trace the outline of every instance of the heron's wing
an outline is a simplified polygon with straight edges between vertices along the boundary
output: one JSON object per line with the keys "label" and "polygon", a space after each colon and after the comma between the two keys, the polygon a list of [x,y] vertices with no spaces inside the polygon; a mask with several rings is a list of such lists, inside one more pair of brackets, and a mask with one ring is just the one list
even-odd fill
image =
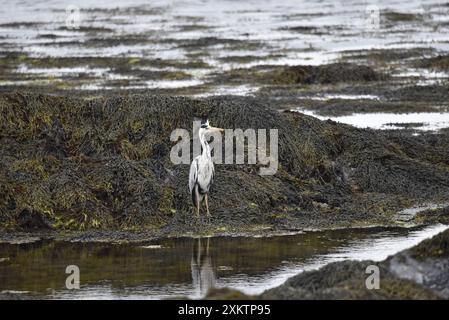
{"label": "heron's wing", "polygon": [[190,167],[189,180],[189,188],[190,192],[192,192],[198,177],[198,158],[194,158],[192,162]]}

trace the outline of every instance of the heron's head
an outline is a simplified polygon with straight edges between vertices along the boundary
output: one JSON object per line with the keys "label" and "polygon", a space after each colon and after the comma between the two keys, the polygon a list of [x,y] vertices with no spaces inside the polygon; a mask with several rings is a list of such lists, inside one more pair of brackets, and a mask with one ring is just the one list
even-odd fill
{"label": "heron's head", "polygon": [[199,134],[200,138],[204,137],[208,137],[207,136],[217,132],[223,133],[224,131],[224,129],[211,126],[208,119],[205,119],[201,121],[201,125],[199,129]]}

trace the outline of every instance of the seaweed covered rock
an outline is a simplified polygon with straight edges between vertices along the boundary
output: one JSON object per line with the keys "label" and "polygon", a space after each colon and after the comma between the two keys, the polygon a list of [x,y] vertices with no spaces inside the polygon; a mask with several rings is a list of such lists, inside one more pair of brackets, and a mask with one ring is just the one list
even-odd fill
{"label": "seaweed covered rock", "polygon": [[442,70],[449,70],[449,55],[437,55],[439,56],[428,58],[424,58],[417,63],[417,67],[427,68],[431,69]]}
{"label": "seaweed covered rock", "polygon": [[[84,230],[98,228],[104,229],[165,228],[169,232],[192,230],[190,199],[187,187],[189,164],[174,165],[170,160],[170,151],[174,143],[169,138],[175,128],[191,130],[194,117],[208,116],[214,125],[234,129],[279,129],[279,168],[274,176],[260,176],[257,169],[262,165],[216,165],[216,178],[211,193],[211,209],[215,228],[268,225],[286,229],[310,227],[346,225],[352,221],[363,223],[392,223],[395,210],[414,202],[441,198],[449,194],[449,165],[441,160],[442,150],[427,145],[425,156],[418,153],[423,141],[410,139],[403,143],[385,134],[318,119],[298,113],[277,111],[259,100],[245,97],[214,97],[206,99],[190,99],[181,97],[138,95],[91,99],[76,99],[33,94],[7,93],[0,96],[0,227],[11,230],[44,228]],[[34,216],[31,220],[26,220],[27,213]]]}
{"label": "seaweed covered rock", "polygon": [[[449,299],[449,264],[448,253],[449,229],[425,241],[412,248],[398,253],[381,262],[365,261],[345,261],[332,263],[318,270],[305,272],[292,277],[280,286],[266,291],[257,298],[266,299]],[[379,290],[367,289],[366,280],[369,275],[366,271],[367,267],[375,264],[379,269]]]}
{"label": "seaweed covered rock", "polygon": [[370,265],[377,265],[372,261],[344,261],[332,263],[318,270],[306,272],[293,277],[289,279],[281,286],[268,290],[261,295],[262,299],[298,300],[307,299],[331,300],[335,299],[350,300],[407,299],[442,299],[439,295],[426,288],[410,280],[400,279],[396,277],[386,268],[379,266],[381,278],[380,290],[370,290],[366,287],[365,282],[369,274],[366,273],[366,268]]}
{"label": "seaweed covered rock", "polygon": [[367,66],[348,63],[335,63],[331,64],[315,66],[306,65],[290,66],[276,72],[274,76],[274,82],[280,84],[332,84],[340,82],[350,82],[373,81],[380,80],[382,76],[376,73],[372,68]]}

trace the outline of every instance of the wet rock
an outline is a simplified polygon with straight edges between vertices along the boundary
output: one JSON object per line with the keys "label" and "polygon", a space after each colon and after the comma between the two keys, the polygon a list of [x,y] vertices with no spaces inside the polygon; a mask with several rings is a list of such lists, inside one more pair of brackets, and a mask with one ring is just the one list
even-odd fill
{"label": "wet rock", "polygon": [[0,300],[34,300],[39,298],[34,297],[28,292],[23,292],[5,291],[0,291]]}
{"label": "wet rock", "polygon": [[287,67],[274,75],[274,82],[278,84],[331,84],[341,82],[378,81],[383,77],[376,73],[373,69],[368,66],[345,63],[333,63],[333,64],[314,66],[295,66]]}
{"label": "wet rock", "polygon": [[46,221],[45,216],[35,211],[31,211],[27,209],[23,209],[19,214],[16,220],[17,220],[17,224],[20,229],[29,230],[35,230],[50,229],[51,227],[48,221]]}
{"label": "wet rock", "polygon": [[[243,97],[216,97],[196,100],[180,97],[141,95],[119,96],[86,100],[26,93],[6,93],[0,95],[0,113],[3,120],[0,124],[0,227],[11,231],[46,226],[58,230],[91,230],[98,229],[123,230],[147,228],[171,235],[189,232],[213,232],[222,228],[243,230],[258,225],[266,225],[276,228],[294,229],[395,223],[394,212],[415,203],[442,199],[449,194],[449,173],[447,159],[449,140],[446,134],[434,135],[430,138],[410,137],[359,129],[329,121],[322,121],[296,112],[279,112],[264,101]],[[173,165],[169,156],[171,148],[170,134],[175,127],[191,130],[193,118],[208,115],[213,124],[226,128],[279,129],[279,168],[274,176],[260,176],[257,169],[262,165],[217,165],[215,182],[211,194],[212,223],[193,222],[187,185],[189,165]]]}
{"label": "wet rock", "polygon": [[432,209],[426,210],[422,212],[420,212],[415,216],[415,220],[416,220],[420,223],[432,224],[433,223],[440,223],[449,224],[449,206],[445,206],[447,207]]}
{"label": "wet rock", "polygon": [[423,19],[422,15],[418,14],[406,13],[402,12],[390,11],[385,11],[381,13],[383,20],[387,20],[386,21],[391,23],[404,22],[413,22],[420,21]]}
{"label": "wet rock", "polygon": [[384,263],[389,270],[398,278],[410,280],[423,286],[430,289],[441,297],[449,300],[449,229],[429,239],[425,240],[418,245],[408,250],[401,252],[394,256],[387,259]]}
{"label": "wet rock", "polygon": [[444,103],[448,101],[449,97],[449,88],[444,85],[429,85],[425,86],[409,86],[396,89],[392,90],[384,95],[389,98],[393,101],[401,101],[422,102],[431,101],[436,102],[440,102]]}
{"label": "wet rock", "polygon": [[[424,241],[411,249],[403,251],[381,262],[365,261],[347,261],[332,263],[318,270],[301,273],[287,280],[283,285],[266,291],[257,298],[264,299],[443,299],[449,299],[449,262],[448,257],[449,229],[432,238]],[[365,282],[368,275],[365,269],[370,265],[375,265],[379,267],[380,283],[380,289],[367,289]]]}
{"label": "wet rock", "polygon": [[416,128],[422,127],[426,124],[422,123],[417,123],[413,122],[407,123],[399,123],[395,122],[397,123],[386,123],[385,126],[389,126],[393,128],[403,128],[405,129]]}
{"label": "wet rock", "polygon": [[422,261],[428,259],[449,259],[449,232],[448,230],[435,236],[431,239],[425,240],[418,245],[407,251],[411,257]]}
{"label": "wet rock", "polygon": [[370,290],[366,288],[365,282],[368,275],[365,271],[368,265],[376,265],[371,261],[356,262],[354,261],[344,261],[330,264],[316,271],[305,272],[287,280],[286,283],[276,288],[268,290],[259,297],[262,299],[276,299],[291,300],[314,299],[341,299],[345,300],[350,299],[436,299],[440,298],[437,294],[409,280],[402,280],[395,277],[385,268],[380,268],[381,280],[381,286],[379,290]]}
{"label": "wet rock", "polygon": [[213,288],[208,291],[208,292],[205,298],[207,300],[251,300],[256,299],[254,298],[256,297],[247,295],[237,290],[226,288]]}
{"label": "wet rock", "polygon": [[445,70],[449,70],[449,55],[438,55],[438,56],[430,58],[425,58],[419,61],[417,64],[418,67],[433,69]]}

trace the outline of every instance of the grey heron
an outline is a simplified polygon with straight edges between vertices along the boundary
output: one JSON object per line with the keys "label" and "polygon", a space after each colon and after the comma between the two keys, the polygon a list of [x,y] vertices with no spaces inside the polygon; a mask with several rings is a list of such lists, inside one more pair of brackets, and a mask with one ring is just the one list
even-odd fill
{"label": "grey heron", "polygon": [[216,132],[224,132],[224,129],[212,127],[207,119],[201,122],[198,134],[202,149],[202,153],[193,159],[190,167],[189,180],[189,188],[193,204],[196,210],[197,219],[199,216],[200,207],[204,200],[206,206],[207,214],[210,217],[208,202],[208,192],[213,182],[214,174],[214,165],[211,156],[211,151],[207,139],[207,135]]}

